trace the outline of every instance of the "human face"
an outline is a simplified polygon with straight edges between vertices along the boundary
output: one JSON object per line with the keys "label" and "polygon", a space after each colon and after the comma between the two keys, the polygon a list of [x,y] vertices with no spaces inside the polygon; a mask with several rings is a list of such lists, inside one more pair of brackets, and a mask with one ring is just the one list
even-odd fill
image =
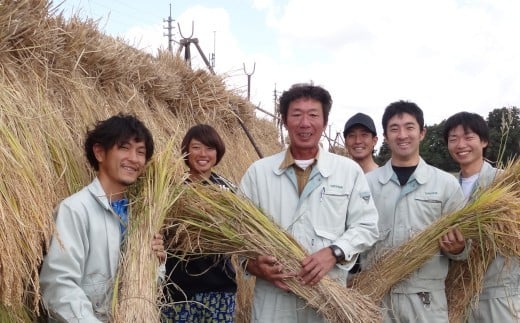
{"label": "human face", "polygon": [[322,104],[318,100],[304,98],[292,101],[289,105],[285,124],[290,140],[291,153],[295,159],[310,159],[315,157],[318,151],[319,143],[321,135],[325,128]]}
{"label": "human face", "polygon": [[479,172],[483,161],[483,150],[489,143],[481,140],[478,134],[469,129],[465,131],[463,125],[459,125],[449,131],[448,136],[448,149],[451,156],[460,166],[463,169],[468,169],[472,168],[474,169],[473,173]]}
{"label": "human face", "polygon": [[127,186],[135,182],[142,173],[146,162],[146,147],[144,141],[137,142],[134,138],[131,140],[117,144],[107,150],[98,144],[94,145],[94,153],[99,163],[98,177],[106,194],[115,199],[122,196]]}
{"label": "human face", "polygon": [[209,147],[205,145],[197,139],[192,139],[188,145],[188,163],[190,170],[190,175],[197,177],[201,176],[205,178],[209,178],[210,177],[213,166],[215,166],[217,158],[217,150],[213,147]]}
{"label": "human face", "polygon": [[377,143],[377,137],[372,134],[368,129],[361,125],[356,125],[350,129],[346,135],[345,140],[345,144],[348,152],[352,159],[356,161],[360,161],[364,160],[368,158],[372,158],[374,147]]}
{"label": "human face", "polygon": [[391,151],[392,165],[397,166],[414,166],[418,164],[419,160],[419,147],[420,143],[424,138],[426,131],[425,127],[421,130],[416,118],[412,115],[407,113],[401,113],[403,114],[398,114],[389,119],[387,126],[385,137]]}

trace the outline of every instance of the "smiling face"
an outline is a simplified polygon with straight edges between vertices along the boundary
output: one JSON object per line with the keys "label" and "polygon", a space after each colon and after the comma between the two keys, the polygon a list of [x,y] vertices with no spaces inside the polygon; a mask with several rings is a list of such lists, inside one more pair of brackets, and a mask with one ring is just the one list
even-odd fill
{"label": "smiling face", "polygon": [[188,145],[188,165],[190,169],[190,176],[197,177],[203,177],[207,179],[210,177],[212,169],[216,164],[217,160],[217,152],[216,148],[207,146],[198,140],[192,138]]}
{"label": "smiling face", "polygon": [[285,125],[289,135],[291,152],[294,158],[304,160],[314,158],[318,152],[321,135],[325,128],[322,104],[317,100],[306,98],[303,98],[292,101],[289,105]]}
{"label": "smiling face", "polygon": [[105,192],[113,201],[122,197],[124,192],[129,185],[133,184],[142,173],[146,162],[146,147],[144,141],[139,142],[132,139],[118,144],[117,144],[106,150],[99,144],[95,144],[93,148],[95,157],[99,163],[98,177]]}
{"label": "smiling face", "polygon": [[361,125],[356,125],[349,129],[345,137],[345,144],[348,152],[352,159],[358,162],[364,160],[368,158],[372,158],[372,154],[375,146],[377,143],[378,138],[371,132],[365,127]]}
{"label": "smiling face", "polygon": [[392,165],[397,166],[414,166],[418,164],[419,160],[419,147],[420,143],[424,138],[426,131],[424,127],[421,131],[419,124],[414,116],[408,113],[400,113],[402,114],[397,114],[388,120],[387,127],[385,133],[385,138],[391,150]]}
{"label": "smiling face", "polygon": [[465,132],[463,125],[459,125],[449,131],[448,138],[448,149],[451,156],[460,166],[466,178],[479,172],[483,163],[483,149],[488,146],[488,141],[484,141],[479,137],[480,136],[468,128]]}

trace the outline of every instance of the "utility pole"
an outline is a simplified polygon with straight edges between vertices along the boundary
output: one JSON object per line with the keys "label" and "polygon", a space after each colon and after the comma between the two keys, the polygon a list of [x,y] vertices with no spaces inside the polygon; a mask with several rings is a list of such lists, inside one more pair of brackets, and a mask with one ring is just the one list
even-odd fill
{"label": "utility pole", "polygon": [[[200,55],[207,67],[211,74],[216,75],[216,74],[210,62],[202,50],[199,44],[198,38],[193,38],[194,28],[194,23],[192,20],[192,27],[190,36],[186,37],[183,34],[180,25],[178,24],[179,33],[181,38],[179,42],[179,47],[177,51],[177,55],[181,55],[180,54],[184,48],[184,58],[187,64],[191,67],[191,59],[190,44],[194,44]],[[236,107],[233,107],[236,114],[237,121],[240,125],[253,146],[259,157],[260,158],[264,158],[259,148],[251,134],[239,116]]]}
{"label": "utility pole", "polygon": [[274,93],[274,104],[275,116],[275,120],[277,123],[278,128],[280,135],[280,141],[284,146],[285,144],[285,140],[283,130],[283,123],[279,107],[278,96],[278,92],[276,88],[276,84],[275,82]]}
{"label": "utility pole", "polygon": [[192,20],[192,27],[190,36],[186,37],[183,34],[180,25],[178,24],[179,33],[181,37],[179,42],[179,46],[177,52],[179,56],[184,48],[184,58],[187,64],[191,67],[191,55],[190,44],[194,44],[209,71],[214,75],[216,74],[210,62],[200,47],[198,38],[193,38],[194,28],[194,23]]}
{"label": "utility pole", "polygon": [[163,19],[163,22],[167,22],[168,23],[167,27],[163,27],[163,29],[167,29],[168,32],[165,34],[162,35],[168,37],[168,51],[171,53],[173,53],[173,41],[174,43],[173,36],[173,28],[174,28],[172,24],[175,20],[171,17],[172,6],[170,2],[170,13],[168,18],[167,19]]}
{"label": "utility pole", "polygon": [[255,61],[252,72],[248,73],[246,70],[245,65],[245,63],[243,63],[243,69],[244,73],[247,75],[247,100],[250,101],[250,97],[251,81],[251,77],[254,73],[256,68],[256,63]]}
{"label": "utility pole", "polygon": [[214,52],[210,53],[210,62],[213,69],[215,69],[215,60],[216,44],[216,31],[213,31],[214,35],[214,44],[213,51]]}

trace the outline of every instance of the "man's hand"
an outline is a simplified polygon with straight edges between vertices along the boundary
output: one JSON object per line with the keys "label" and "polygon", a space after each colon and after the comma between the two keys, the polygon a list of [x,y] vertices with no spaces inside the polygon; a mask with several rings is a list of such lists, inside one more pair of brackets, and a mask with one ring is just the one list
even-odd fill
{"label": "man's hand", "polygon": [[154,237],[152,241],[151,247],[158,259],[159,259],[160,263],[164,262],[166,258],[166,254],[164,250],[164,244],[163,235],[159,233],[155,233]]}
{"label": "man's hand", "polygon": [[290,278],[295,276],[295,273],[284,273],[282,265],[278,262],[276,258],[272,256],[261,255],[254,259],[248,260],[246,268],[248,272],[258,277],[271,282],[277,287],[285,291],[289,291],[289,287],[285,284],[284,279]]}
{"label": "man's hand", "polygon": [[298,276],[304,285],[315,285],[334,267],[336,263],[336,259],[333,254],[330,248],[326,247],[306,257],[302,262],[302,270],[298,274]]}
{"label": "man's hand", "polygon": [[439,239],[439,243],[440,249],[445,253],[449,253],[455,255],[460,253],[464,250],[465,246],[465,241],[464,237],[459,229],[455,228]]}

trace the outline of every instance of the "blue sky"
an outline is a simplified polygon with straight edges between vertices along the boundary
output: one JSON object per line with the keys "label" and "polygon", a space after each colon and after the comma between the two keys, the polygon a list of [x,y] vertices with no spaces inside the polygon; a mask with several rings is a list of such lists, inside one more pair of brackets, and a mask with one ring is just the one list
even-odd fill
{"label": "blue sky", "polygon": [[[310,81],[323,86],[331,92],[334,102],[329,122],[332,135],[342,131],[343,125],[350,116],[361,111],[372,116],[381,134],[380,120],[384,109],[391,102],[402,99],[414,101],[424,110],[426,124],[438,123],[452,114],[463,110],[476,112],[486,117],[491,110],[505,106],[520,106],[520,45],[517,40],[520,27],[520,2],[516,0],[370,0],[364,1],[342,0],[232,0],[192,1],[172,1],[172,17],[180,24],[184,35],[191,32],[191,21],[195,22],[195,34],[207,56],[213,49],[213,39],[216,34],[216,71],[225,76],[229,86],[245,93],[247,86],[247,78],[242,69],[244,62],[249,72],[256,61],[256,69],[252,79],[252,101],[267,110],[273,111],[273,92],[275,84],[278,90],[287,89],[291,84]],[[153,54],[159,47],[167,48],[163,19],[168,17],[170,1],[146,0],[65,0],[61,7],[68,16],[73,8],[83,17],[100,18],[100,28],[108,34],[122,37],[131,44]],[[203,67],[203,61],[193,54],[194,66]]]}

